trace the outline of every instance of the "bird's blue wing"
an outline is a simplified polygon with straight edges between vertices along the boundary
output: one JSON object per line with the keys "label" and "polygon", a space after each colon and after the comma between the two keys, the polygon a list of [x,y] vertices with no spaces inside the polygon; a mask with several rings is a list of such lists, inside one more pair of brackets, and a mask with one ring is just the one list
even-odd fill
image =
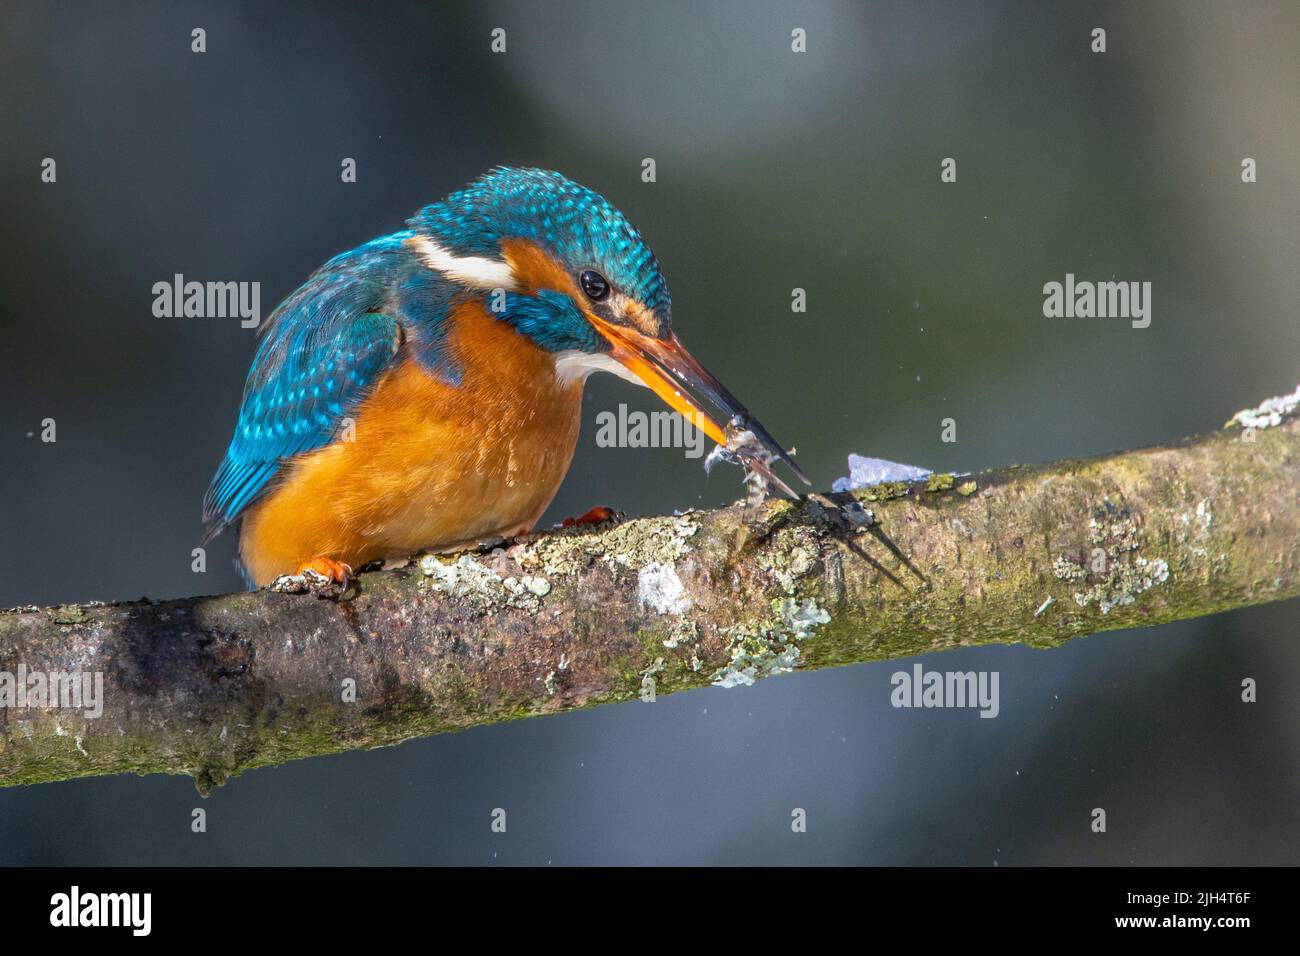
{"label": "bird's blue wing", "polygon": [[326,264],[276,310],[267,322],[247,380],[235,434],[204,499],[203,519],[208,528],[206,541],[239,518],[245,510],[269,490],[269,485],[287,459],[333,442],[342,419],[350,414],[394,361],[402,344],[402,325],[385,309],[393,275],[388,263],[392,238],[365,245]]}

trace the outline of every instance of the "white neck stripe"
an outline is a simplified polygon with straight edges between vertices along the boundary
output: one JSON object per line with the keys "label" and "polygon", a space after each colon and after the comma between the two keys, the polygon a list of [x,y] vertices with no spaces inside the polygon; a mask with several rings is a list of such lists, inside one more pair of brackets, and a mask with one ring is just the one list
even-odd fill
{"label": "white neck stripe", "polygon": [[499,289],[514,290],[517,286],[510,265],[504,261],[474,256],[458,257],[428,236],[416,235],[406,240],[428,268],[442,273],[453,280],[476,289],[491,290]]}

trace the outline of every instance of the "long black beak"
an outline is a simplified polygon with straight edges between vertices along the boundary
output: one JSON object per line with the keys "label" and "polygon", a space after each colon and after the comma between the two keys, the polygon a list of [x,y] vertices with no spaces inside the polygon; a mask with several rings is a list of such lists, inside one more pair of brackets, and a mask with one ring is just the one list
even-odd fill
{"label": "long black beak", "polygon": [[706,399],[740,428],[750,431],[772,457],[787,464],[805,485],[812,485],[790,455],[715,376],[702,366],[685,348],[674,333],[663,339],[646,336],[628,327],[605,322],[592,317],[593,323],[612,345],[612,356],[627,368],[673,408],[702,430],[717,444],[727,448],[727,436],[722,427],[701,409],[692,392]]}

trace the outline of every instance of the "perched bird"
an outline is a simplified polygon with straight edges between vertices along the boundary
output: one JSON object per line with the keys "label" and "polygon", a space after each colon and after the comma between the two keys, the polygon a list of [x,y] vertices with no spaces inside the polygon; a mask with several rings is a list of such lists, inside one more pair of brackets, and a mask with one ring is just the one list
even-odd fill
{"label": "perched bird", "polygon": [[570,464],[578,436],[583,382],[592,371],[609,371],[650,388],[722,446],[728,437],[701,409],[692,391],[713,403],[764,452],[758,468],[780,458],[804,478],[788,455],[721,384],[686,351],[672,331],[669,291],[656,260],[635,227],[601,196],[551,171],[500,167],[409,219],[406,229],[369,242],[329,260],[269,316],[247,378],[235,434],[204,499],[205,541],[240,520],[240,558],[249,583],[263,586],[283,574],[313,572],[317,579],[345,585],[354,568],[376,559],[445,550],[529,532],[552,500]]}

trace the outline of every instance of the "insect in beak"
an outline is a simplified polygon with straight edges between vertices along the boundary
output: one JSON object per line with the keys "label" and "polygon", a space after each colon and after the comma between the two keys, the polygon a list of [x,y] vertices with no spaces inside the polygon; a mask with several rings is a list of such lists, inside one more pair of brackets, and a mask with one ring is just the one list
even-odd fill
{"label": "insect in beak", "polygon": [[[688,352],[673,332],[663,339],[647,336],[629,327],[608,322],[589,314],[593,324],[612,346],[611,356],[636,376],[670,406],[714,441],[793,497],[799,496],[771,473],[768,464],[776,459],[785,462],[805,484],[811,484],[791,456],[728,390]],[[723,413],[728,424],[726,431],[701,408],[694,395],[700,395]],[[733,436],[744,431],[751,432],[758,448],[745,445],[737,446]]]}

